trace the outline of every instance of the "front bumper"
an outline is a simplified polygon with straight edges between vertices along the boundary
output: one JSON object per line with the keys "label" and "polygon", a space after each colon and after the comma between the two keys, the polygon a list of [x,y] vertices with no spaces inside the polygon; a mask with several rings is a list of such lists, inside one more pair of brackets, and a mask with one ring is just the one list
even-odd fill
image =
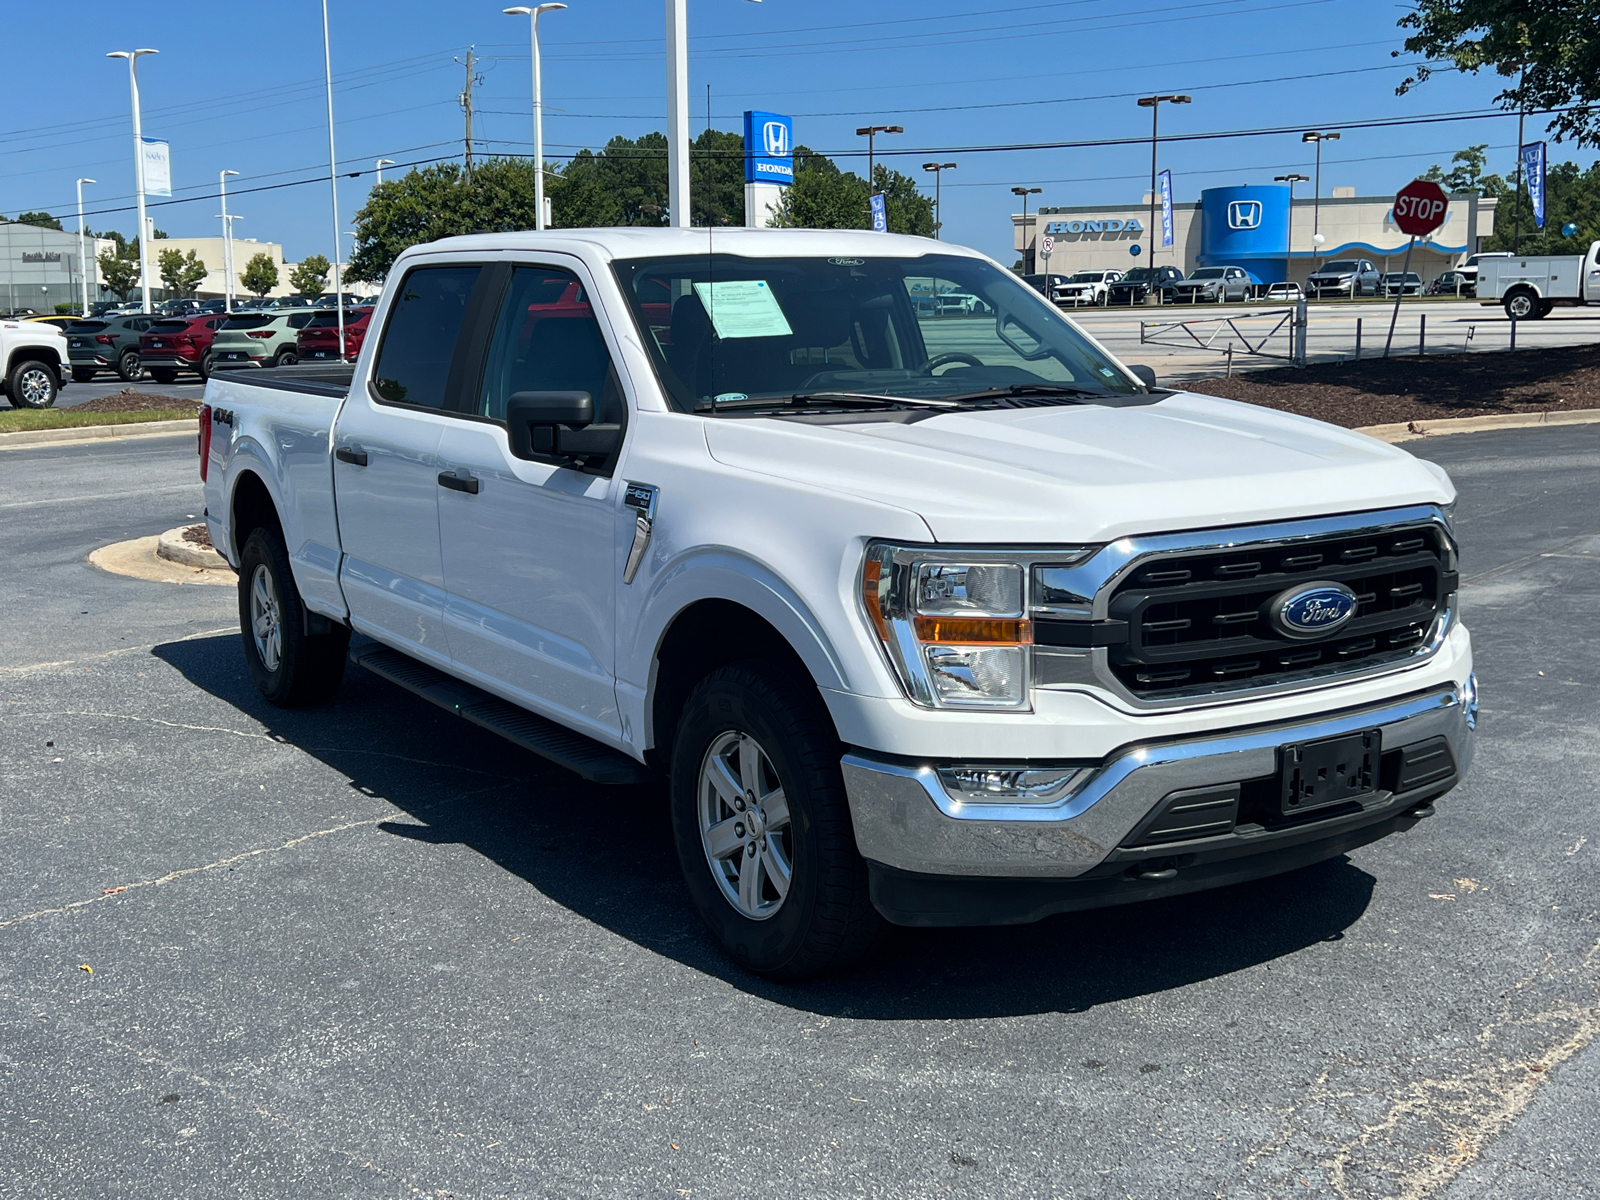
{"label": "front bumper", "polygon": [[[842,762],[858,847],[873,871],[874,901],[890,920],[903,924],[984,924],[1032,920],[1052,912],[1114,904],[1210,887],[1290,870],[1410,826],[1463,777],[1472,760],[1476,685],[1434,687],[1398,700],[1205,737],[1126,746],[1098,764],[1079,788],[1053,805],[963,804],[944,791],[933,764],[851,752]],[[1137,845],[1152,822],[1197,789],[1247,789],[1275,780],[1281,747],[1375,728],[1381,732],[1382,786],[1365,798],[1292,820],[1252,820],[1249,802],[1240,800],[1237,820],[1227,832],[1189,840]],[[1449,749],[1449,770],[1414,785],[1407,780],[1402,752],[1425,744]]]}

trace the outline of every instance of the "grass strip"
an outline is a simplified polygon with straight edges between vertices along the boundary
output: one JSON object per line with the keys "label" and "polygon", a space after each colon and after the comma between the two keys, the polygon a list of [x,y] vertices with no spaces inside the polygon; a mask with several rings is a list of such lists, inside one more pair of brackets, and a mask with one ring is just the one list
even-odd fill
{"label": "grass strip", "polygon": [[193,422],[195,418],[195,409],[155,409],[105,413],[80,413],[71,408],[63,409],[18,409],[0,410],[0,433],[78,427],[127,424],[184,419]]}

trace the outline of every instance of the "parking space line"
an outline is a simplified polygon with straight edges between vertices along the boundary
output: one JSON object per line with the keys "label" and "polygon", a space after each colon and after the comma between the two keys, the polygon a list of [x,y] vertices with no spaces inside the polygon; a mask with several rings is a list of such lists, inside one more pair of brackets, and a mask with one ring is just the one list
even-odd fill
{"label": "parking space line", "polygon": [[112,499],[127,499],[135,497],[168,494],[181,492],[202,490],[202,485],[197,479],[193,484],[175,485],[159,488],[120,492],[48,498],[36,500],[0,503],[0,510],[27,508],[49,505]]}

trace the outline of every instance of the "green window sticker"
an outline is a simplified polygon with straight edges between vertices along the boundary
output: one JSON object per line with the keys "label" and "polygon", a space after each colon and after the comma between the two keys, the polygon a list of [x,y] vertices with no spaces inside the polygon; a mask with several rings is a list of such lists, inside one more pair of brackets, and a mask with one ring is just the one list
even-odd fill
{"label": "green window sticker", "polygon": [[722,339],[792,336],[793,332],[772,290],[764,280],[695,282],[694,289],[711,320],[716,334]]}

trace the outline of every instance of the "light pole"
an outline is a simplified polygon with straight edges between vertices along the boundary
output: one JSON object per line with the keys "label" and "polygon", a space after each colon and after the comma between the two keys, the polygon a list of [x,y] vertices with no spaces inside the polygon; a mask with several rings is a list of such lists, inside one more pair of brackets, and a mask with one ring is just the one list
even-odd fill
{"label": "light pole", "polygon": [[83,309],[82,316],[86,319],[89,315],[89,278],[85,248],[85,221],[83,209],[82,184],[87,183],[97,183],[96,179],[80,178],[76,180],[78,218],[78,239],[79,261],[82,278]]}
{"label": "light pole", "polygon": [[935,237],[940,240],[942,227],[941,210],[941,195],[942,171],[957,168],[957,163],[923,163],[923,170],[935,173],[936,188],[935,211]]}
{"label": "light pole", "polygon": [[226,177],[237,176],[239,172],[231,170],[221,170],[219,174],[220,217],[223,223],[224,253],[224,288],[225,310],[231,313],[233,301],[233,259],[231,225],[226,203]]}
{"label": "light pole", "polygon": [[1302,134],[1302,143],[1313,143],[1315,147],[1314,190],[1314,218],[1313,241],[1320,233],[1320,161],[1321,143],[1330,140],[1340,140],[1341,136],[1340,132],[1329,132],[1307,131]]}
{"label": "light pole", "polygon": [[897,126],[879,125],[859,128],[855,131],[857,136],[864,136],[868,138],[869,144],[869,164],[867,178],[869,197],[874,193],[874,143],[875,135],[879,133],[894,134],[900,134],[904,132],[903,127]]}
{"label": "light pole", "polygon": [[1152,115],[1152,147],[1149,222],[1149,236],[1150,244],[1148,264],[1153,270],[1156,244],[1157,166],[1158,127],[1159,105],[1163,102],[1175,104],[1187,104],[1192,102],[1192,96],[1179,94],[1142,97],[1137,100],[1138,106],[1150,108]]}
{"label": "light pole", "polygon": [[[1027,197],[1031,194],[1038,194],[1042,192],[1042,187],[1031,187],[1015,186],[1011,188],[1012,194],[1022,197],[1022,246],[1024,274],[1031,274],[1028,244],[1028,236]],[[1046,281],[1046,295],[1049,299],[1048,281]]]}
{"label": "light pole", "polygon": [[[672,227],[687,228],[691,226],[687,33],[687,0],[666,0],[666,55],[667,63],[669,214]],[[749,0],[758,4],[762,0]]]}
{"label": "light pole", "polygon": [[376,173],[376,184],[381,185],[383,181],[382,172],[383,167],[387,165],[396,165],[395,161],[385,158],[380,158],[375,161],[374,165]]}
{"label": "light pole", "polygon": [[139,253],[142,291],[142,311],[149,314],[151,307],[148,249],[146,229],[142,126],[136,66],[139,57],[160,53],[153,49],[135,49],[137,50],[108,52],[107,57],[128,59],[134,139]]}
{"label": "light pole", "polygon": [[342,275],[340,265],[340,228],[337,187],[332,74],[327,0],[322,0],[322,19],[324,39],[325,73],[329,144],[329,170],[334,259],[333,265],[338,323],[339,350],[340,360],[344,361],[344,330],[342,288]]}
{"label": "light pole", "polygon": [[541,61],[538,33],[538,17],[545,12],[567,9],[567,4],[553,2],[530,6],[519,6],[502,9],[505,15],[527,15],[530,19],[533,113],[534,153],[536,172],[535,189],[536,211],[536,230],[543,231],[546,227],[543,170],[542,92]]}
{"label": "light pole", "polygon": [[1291,173],[1285,175],[1273,177],[1275,182],[1288,182],[1290,191],[1288,217],[1288,227],[1286,237],[1285,282],[1285,295],[1287,299],[1287,285],[1290,281],[1292,253],[1292,225],[1294,196],[1293,189],[1296,182],[1309,181],[1309,177],[1299,173]]}

